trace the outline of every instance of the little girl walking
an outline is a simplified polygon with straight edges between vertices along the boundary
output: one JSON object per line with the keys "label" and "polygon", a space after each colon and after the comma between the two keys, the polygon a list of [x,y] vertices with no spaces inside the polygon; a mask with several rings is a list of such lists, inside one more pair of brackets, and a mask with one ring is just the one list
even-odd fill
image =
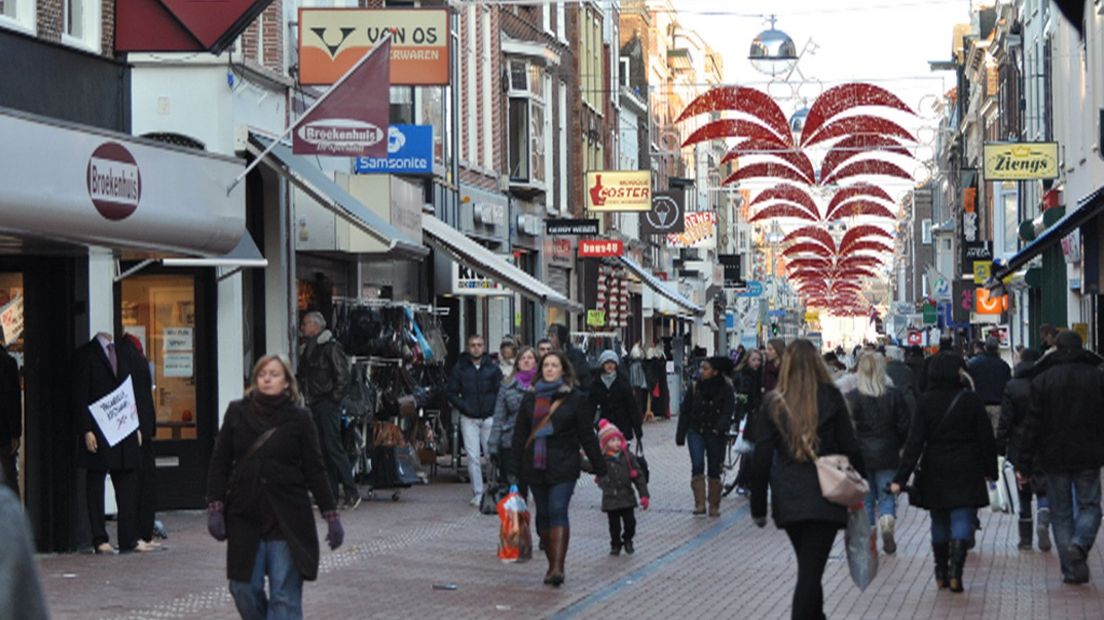
{"label": "little girl walking", "polygon": [[608,516],[611,541],[610,555],[619,556],[623,547],[627,554],[634,554],[633,540],[636,528],[636,521],[634,510],[637,505],[636,494],[639,494],[641,507],[647,511],[650,502],[647,485],[636,458],[627,450],[627,442],[618,427],[603,418],[599,423],[598,439],[603,456],[606,461],[607,475],[598,479],[603,495],[601,508]]}

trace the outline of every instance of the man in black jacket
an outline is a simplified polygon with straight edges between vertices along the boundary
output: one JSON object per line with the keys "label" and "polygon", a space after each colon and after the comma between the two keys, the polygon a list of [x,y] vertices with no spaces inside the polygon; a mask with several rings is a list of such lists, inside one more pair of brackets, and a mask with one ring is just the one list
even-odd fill
{"label": "man in black jacket", "polygon": [[321,447],[335,499],[339,483],[345,489],[345,508],[354,509],[361,503],[361,497],[352,474],[352,466],[347,457],[342,440],[341,431],[342,403],[348,392],[351,376],[349,360],[340,344],[326,328],[325,318],[318,312],[309,312],[302,319],[300,330],[303,340],[299,353],[298,376],[299,386],[318,428]]}
{"label": "man in black jacket", "polygon": [[[1099,367],[1104,359],[1083,349],[1078,332],[1064,331],[1056,339],[1057,348],[1036,363],[1031,386],[1031,403],[1024,431],[1017,477],[1021,486],[1025,485],[1036,466],[1045,471],[1054,538],[1059,554],[1064,582],[1074,584],[1088,583],[1090,576],[1086,560],[1101,523],[1101,469],[1104,465],[1104,375]],[[1074,520],[1073,501],[1077,501],[1077,516]]]}
{"label": "man in black jacket", "polygon": [[493,422],[493,418],[496,401],[503,377],[500,369],[485,351],[485,341],[481,335],[473,334],[467,339],[467,353],[462,355],[453,369],[447,391],[449,403],[460,413],[460,427],[468,464],[468,471],[473,493],[471,506],[480,507],[484,488],[481,463],[481,455],[488,452],[488,444]]}
{"label": "man in black jacket", "polygon": [[22,431],[22,394],[17,361],[4,348],[0,346],[0,472],[8,485],[15,494],[19,495],[17,463]]}
{"label": "man in black jacket", "polygon": [[[1031,376],[1039,355],[1036,350],[1025,348],[1020,351],[1020,361],[1014,369],[1013,378],[1006,384],[1002,399],[1001,412],[996,435],[998,453],[1006,457],[1009,462],[1018,467],[1023,431],[1030,405]],[[1019,489],[1020,504],[1019,525],[1019,550],[1032,550],[1032,532],[1034,527],[1037,533],[1039,550],[1049,551],[1052,545],[1049,536],[1050,515],[1045,490],[1045,477],[1037,466],[1030,481]],[[1037,497],[1038,510],[1037,521],[1033,526],[1032,512],[1032,495]]]}
{"label": "man in black jacket", "polygon": [[971,358],[967,365],[967,369],[974,381],[976,392],[983,402],[995,431],[1000,416],[1002,397],[1006,385],[1011,378],[1011,368],[999,355],[999,341],[993,337],[987,337],[984,343],[984,349],[982,353]]}

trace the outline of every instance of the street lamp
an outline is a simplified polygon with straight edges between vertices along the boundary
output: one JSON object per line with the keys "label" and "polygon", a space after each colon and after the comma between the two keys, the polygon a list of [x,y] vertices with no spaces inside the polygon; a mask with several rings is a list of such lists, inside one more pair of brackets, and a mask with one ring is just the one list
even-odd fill
{"label": "street lamp", "polygon": [[753,67],[762,73],[775,77],[789,73],[795,65],[798,59],[796,47],[791,37],[786,33],[775,28],[776,17],[772,14],[769,19],[771,25],[769,29],[758,34],[752,41],[748,57]]}

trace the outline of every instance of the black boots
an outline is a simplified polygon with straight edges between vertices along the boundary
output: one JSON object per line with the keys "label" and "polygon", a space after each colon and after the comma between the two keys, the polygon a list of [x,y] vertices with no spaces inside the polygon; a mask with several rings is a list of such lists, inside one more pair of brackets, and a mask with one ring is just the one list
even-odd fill
{"label": "black boots", "polygon": [[949,543],[934,543],[933,541],[932,546],[935,564],[934,573],[937,586],[941,589],[947,588],[949,584],[949,569],[948,565],[949,557]]}
{"label": "black boots", "polygon": [[967,552],[968,541],[957,539],[949,541],[949,567],[950,571],[948,585],[950,591],[958,593],[963,592],[964,588],[963,583],[963,573]]}
{"label": "black boots", "polygon": [[1032,518],[1024,519],[1020,518],[1018,523],[1019,527],[1019,537],[1018,549],[1021,550],[1029,551],[1033,549],[1033,532],[1034,528]]}
{"label": "black boots", "polygon": [[569,541],[569,527],[551,527],[549,533],[548,552],[549,568],[544,580],[544,584],[558,587],[565,582],[564,568],[565,558]]}

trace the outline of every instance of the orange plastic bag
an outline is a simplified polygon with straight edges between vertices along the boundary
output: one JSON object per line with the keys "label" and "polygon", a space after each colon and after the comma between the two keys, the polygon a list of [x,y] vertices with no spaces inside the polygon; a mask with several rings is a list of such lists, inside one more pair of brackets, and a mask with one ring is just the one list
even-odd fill
{"label": "orange plastic bag", "polygon": [[497,510],[500,521],[500,532],[498,550],[498,558],[504,562],[516,562],[528,560],[532,555],[532,548],[530,526],[530,515],[525,500],[519,494],[516,486],[511,486],[510,491],[497,505]]}

